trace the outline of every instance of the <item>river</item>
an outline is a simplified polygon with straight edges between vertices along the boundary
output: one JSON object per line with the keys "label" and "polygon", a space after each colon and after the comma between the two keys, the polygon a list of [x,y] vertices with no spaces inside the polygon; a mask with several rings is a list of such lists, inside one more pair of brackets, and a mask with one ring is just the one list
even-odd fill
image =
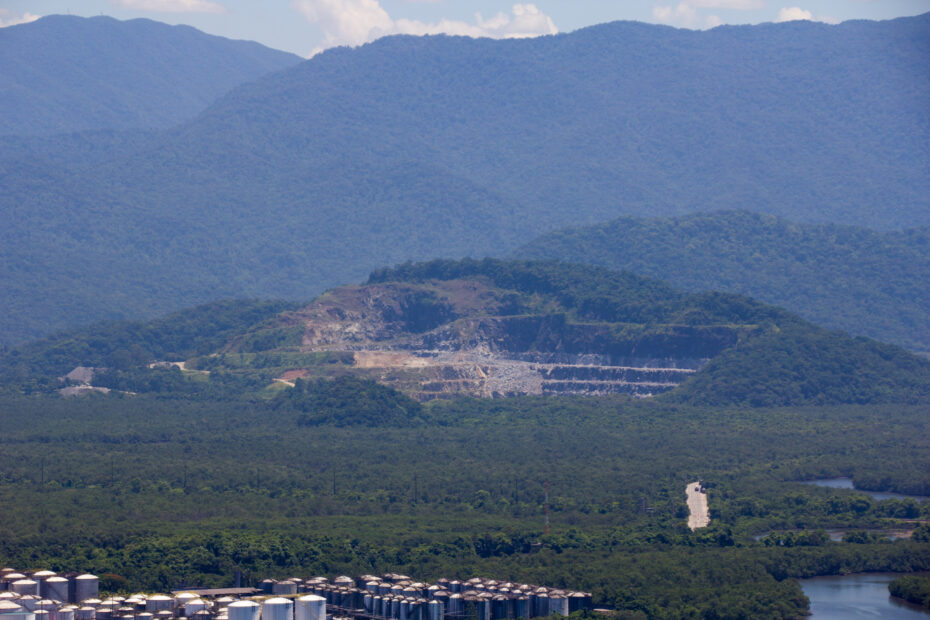
{"label": "river", "polygon": [[930,620],[930,612],[923,611],[920,607],[889,597],[888,584],[898,575],[890,573],[866,573],[841,576],[827,576],[799,580],[805,594],[811,601],[811,616],[812,620],[844,620],[860,618],[895,620]]}
{"label": "river", "polygon": [[842,477],[840,478],[826,479],[808,480],[802,481],[802,483],[831,488],[856,490],[861,493],[868,495],[878,500],[891,499],[913,499],[917,501],[924,501],[930,499],[930,497],[915,495],[909,495],[887,492],[877,492],[855,489],[853,482],[849,477]]}

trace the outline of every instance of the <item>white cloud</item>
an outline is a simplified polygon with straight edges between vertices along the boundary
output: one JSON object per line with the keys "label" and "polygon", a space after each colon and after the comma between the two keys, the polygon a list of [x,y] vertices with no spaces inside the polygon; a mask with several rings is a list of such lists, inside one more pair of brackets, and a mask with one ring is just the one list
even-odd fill
{"label": "white cloud", "polygon": [[765,4],[765,0],[683,0],[675,6],[658,4],[653,6],[653,17],[658,22],[681,27],[692,28],[711,28],[721,25],[724,21],[717,15],[704,15],[700,10],[705,9],[744,10],[752,10],[762,8]]}
{"label": "white cloud", "polygon": [[208,0],[111,0],[112,4],[124,8],[141,11],[165,13],[226,13],[227,9],[219,3]]}
{"label": "white cloud", "polygon": [[475,15],[474,23],[444,19],[437,22],[426,22],[401,18],[393,20],[377,0],[294,0],[293,5],[307,20],[320,26],[325,35],[323,46],[315,51],[338,45],[359,45],[389,34],[409,34],[414,35],[445,34],[475,37],[508,38],[523,38],[557,33],[558,30],[553,21],[533,4],[514,4],[509,15],[501,12],[485,20],[480,13]]}
{"label": "white cloud", "polygon": [[804,20],[812,21],[814,19],[812,13],[799,7],[791,7],[787,8],[781,8],[775,21],[780,23],[781,22]]}
{"label": "white cloud", "polygon": [[765,7],[765,0],[691,0],[689,4],[703,8],[718,8],[736,10],[753,10]]}
{"label": "white cloud", "polygon": [[42,16],[27,12],[19,16],[13,15],[10,9],[0,8],[0,28],[21,24],[33,22],[40,18]]}
{"label": "white cloud", "polygon": [[825,22],[825,23],[834,24],[840,23],[838,19],[829,16],[819,15],[815,17],[811,11],[805,10],[798,7],[781,8],[775,21],[778,23],[784,22],[801,20]]}

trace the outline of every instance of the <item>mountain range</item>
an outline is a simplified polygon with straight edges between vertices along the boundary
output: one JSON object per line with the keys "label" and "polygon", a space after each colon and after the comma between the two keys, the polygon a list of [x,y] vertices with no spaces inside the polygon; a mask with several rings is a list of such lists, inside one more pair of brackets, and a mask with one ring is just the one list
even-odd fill
{"label": "mountain range", "polygon": [[[703,33],[623,21],[533,40],[499,41],[442,36],[385,38],[355,49],[338,48],[231,90],[191,120],[168,130],[82,133],[0,143],[0,209],[6,222],[0,240],[2,342],[12,343],[100,319],[148,317],[221,297],[309,299],[326,288],[357,279],[380,265],[431,258],[506,254],[540,234],[571,225],[593,224],[625,215],[672,215],[734,207],[805,221],[833,221],[885,229],[930,225],[930,129],[925,106],[930,97],[928,15],[883,22],[849,22],[835,26],[806,22],[717,28]],[[119,30],[127,23],[104,21],[96,24]]]}

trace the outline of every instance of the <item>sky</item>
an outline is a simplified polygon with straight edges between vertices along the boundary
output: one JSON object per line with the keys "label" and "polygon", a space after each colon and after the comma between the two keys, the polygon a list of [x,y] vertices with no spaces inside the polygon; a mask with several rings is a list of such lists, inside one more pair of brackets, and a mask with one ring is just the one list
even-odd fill
{"label": "sky", "polygon": [[26,22],[53,13],[85,16],[106,15],[122,20],[143,17],[173,24],[188,24],[208,33],[236,39],[252,40],[307,57],[332,46],[361,44],[389,34],[431,34],[440,33],[501,38],[537,36],[571,31],[590,25],[618,20],[632,20],[695,29],[711,28],[723,24],[749,24],[805,19],[834,23],[852,19],[881,20],[930,12],[930,0],[536,0],[532,3],[491,0],[0,0],[0,28]]}

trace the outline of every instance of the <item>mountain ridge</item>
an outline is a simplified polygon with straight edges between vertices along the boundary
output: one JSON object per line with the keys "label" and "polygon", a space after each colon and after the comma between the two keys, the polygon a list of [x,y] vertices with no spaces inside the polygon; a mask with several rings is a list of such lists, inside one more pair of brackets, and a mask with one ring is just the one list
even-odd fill
{"label": "mountain ridge", "polygon": [[144,18],[122,21],[106,16],[86,17],[51,15],[29,23],[4,28],[0,34],[0,53],[6,58],[0,74],[4,84],[4,97],[0,98],[0,134],[41,135],[103,129],[144,129],[167,128],[194,117],[216,98],[237,85],[298,63],[301,58],[251,41],[239,41],[204,33],[190,26],[172,26]]}
{"label": "mountain ridge", "polygon": [[694,32],[621,22],[566,35],[521,41],[497,41],[444,37],[388,37],[358,48],[329,50],[308,61],[237,88],[186,124],[115,150],[119,157],[81,160],[92,147],[75,148],[74,166],[41,160],[54,145],[42,146],[34,159],[0,162],[0,209],[12,224],[3,232],[4,288],[11,292],[1,310],[0,338],[10,343],[93,320],[155,314],[220,297],[308,298],[340,283],[359,280],[380,265],[434,258],[506,254],[538,235],[564,226],[600,222],[625,214],[665,215],[738,206],[798,219],[836,220],[887,229],[928,223],[930,178],[921,163],[930,159],[930,135],[924,102],[930,98],[930,45],[916,35],[930,16],[899,21],[831,26],[785,24]]}

